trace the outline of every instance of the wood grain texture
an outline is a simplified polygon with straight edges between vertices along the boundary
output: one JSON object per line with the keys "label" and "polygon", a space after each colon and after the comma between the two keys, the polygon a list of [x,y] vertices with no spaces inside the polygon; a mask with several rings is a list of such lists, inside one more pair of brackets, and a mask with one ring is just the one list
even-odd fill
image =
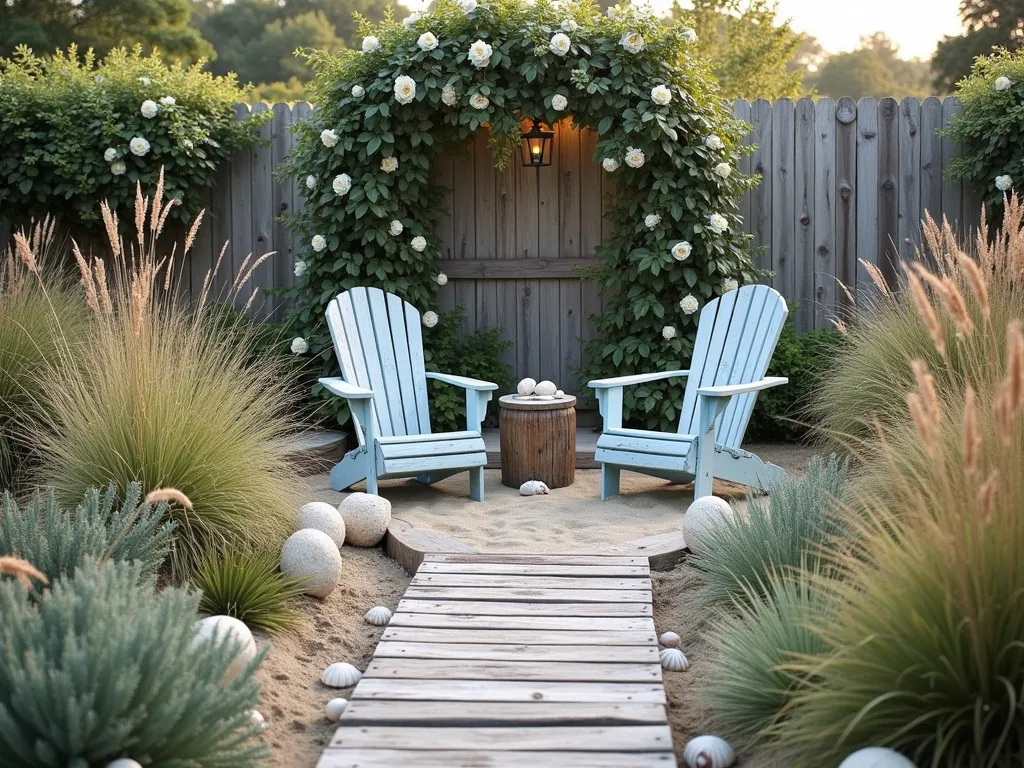
{"label": "wood grain texture", "polygon": [[375,749],[356,749],[338,750],[328,749],[317,764],[317,768],[391,768],[410,766],[421,768],[454,768],[468,766],[475,768],[576,768],[650,768],[676,766],[675,755],[671,751],[638,753],[612,752],[512,751],[490,752],[484,750],[445,750],[426,753],[413,750]]}
{"label": "wood grain texture", "polygon": [[528,480],[540,480],[553,490],[573,484],[575,473],[576,435],[576,410],[570,407],[556,409],[526,410],[507,408],[502,402],[500,422],[501,462],[502,484],[515,489]]}

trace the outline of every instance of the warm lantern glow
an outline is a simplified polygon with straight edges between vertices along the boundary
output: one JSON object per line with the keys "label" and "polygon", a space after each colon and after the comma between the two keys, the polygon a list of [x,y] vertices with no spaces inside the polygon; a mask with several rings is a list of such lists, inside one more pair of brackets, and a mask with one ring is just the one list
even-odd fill
{"label": "warm lantern glow", "polygon": [[551,165],[551,151],[554,132],[542,129],[540,120],[534,119],[531,130],[521,134],[522,146],[522,162],[525,167],[538,167]]}

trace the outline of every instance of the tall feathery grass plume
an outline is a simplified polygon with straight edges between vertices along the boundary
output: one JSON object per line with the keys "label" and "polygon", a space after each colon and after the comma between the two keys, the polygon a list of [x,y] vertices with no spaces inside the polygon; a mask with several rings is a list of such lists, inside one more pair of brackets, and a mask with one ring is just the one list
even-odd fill
{"label": "tall feathery grass plume", "polygon": [[[216,300],[235,301],[236,294],[213,296],[216,272],[211,268],[198,295],[187,296],[171,255],[159,253],[157,243],[175,200],[164,200],[161,183],[151,199],[137,188],[132,238],[119,240],[116,213],[107,208],[110,241],[105,260],[75,251],[86,300],[93,316],[87,356],[49,367],[53,394],[44,420],[31,432],[42,459],[35,480],[53,487],[66,503],[80,498],[88,487],[137,482],[144,488],[173,489],[180,495],[165,493],[169,518],[176,523],[172,562],[176,576],[197,576],[209,549],[237,546],[256,549],[277,547],[292,530],[296,471],[279,448],[297,428],[289,412],[292,406],[280,359],[253,354],[254,334],[238,327],[233,316],[216,311]],[[269,254],[253,261],[235,283],[242,286]]]}

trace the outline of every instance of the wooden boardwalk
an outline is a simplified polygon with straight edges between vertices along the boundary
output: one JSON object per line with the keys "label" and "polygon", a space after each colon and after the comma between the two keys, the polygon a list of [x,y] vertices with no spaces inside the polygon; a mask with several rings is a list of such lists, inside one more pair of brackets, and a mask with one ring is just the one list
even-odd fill
{"label": "wooden boardwalk", "polygon": [[345,711],[335,735],[317,768],[439,767],[452,768],[552,767],[625,768],[675,765],[652,610],[651,580],[647,558],[634,556],[428,554],[401,601]]}

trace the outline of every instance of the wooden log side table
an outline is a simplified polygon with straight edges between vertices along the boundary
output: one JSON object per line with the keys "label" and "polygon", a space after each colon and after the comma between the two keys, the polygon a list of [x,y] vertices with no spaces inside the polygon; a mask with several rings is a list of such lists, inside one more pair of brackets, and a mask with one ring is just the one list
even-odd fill
{"label": "wooden log side table", "polygon": [[576,396],[566,395],[550,400],[523,399],[511,394],[500,397],[500,440],[502,485],[517,488],[527,480],[541,480],[551,489],[570,486],[574,481],[576,450]]}

